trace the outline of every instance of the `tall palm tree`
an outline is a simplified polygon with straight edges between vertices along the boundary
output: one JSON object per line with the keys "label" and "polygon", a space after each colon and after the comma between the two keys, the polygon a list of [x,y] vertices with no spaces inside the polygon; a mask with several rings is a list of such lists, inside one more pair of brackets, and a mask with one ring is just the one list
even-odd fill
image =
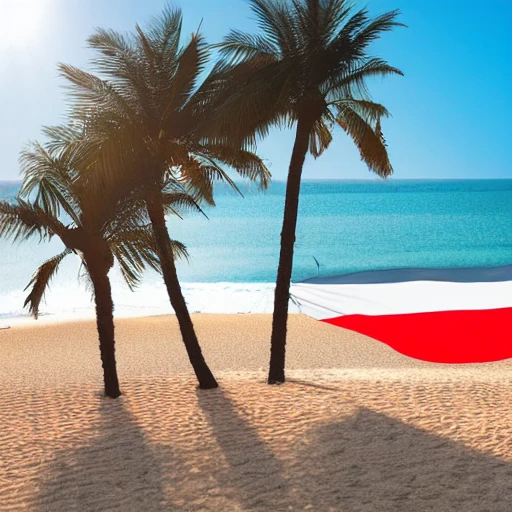
{"label": "tall palm tree", "polygon": [[69,81],[73,100],[71,116],[87,124],[88,139],[100,152],[112,187],[129,179],[145,203],[157,245],[164,280],[172,306],[176,314],[187,353],[202,390],[217,387],[217,382],[204,359],[180,285],[165,222],[165,186],[169,183],[179,183],[196,198],[214,204],[213,187],[214,181],[223,181],[236,188],[225,167],[232,168],[238,173],[266,187],[270,174],[261,160],[245,147],[230,145],[225,139],[211,136],[211,123],[217,104],[211,99],[220,82],[215,71],[199,85],[199,78],[208,60],[208,49],[203,39],[197,32],[184,47],[180,47],[182,19],[180,11],[166,8],[159,18],[154,19],[148,30],[144,31],[137,25],[135,33],[124,36],[112,30],[98,30],[87,42],[99,53],[93,63],[97,76],[67,65],[60,65],[61,74]]}
{"label": "tall palm tree", "polygon": [[[158,268],[158,260],[151,230],[145,225],[142,205],[136,201],[117,201],[113,194],[104,187],[98,188],[80,172],[80,162],[75,152],[60,153],[36,143],[22,153],[21,160],[25,173],[20,194],[14,202],[0,201],[0,236],[9,237],[15,240],[27,240],[36,236],[47,240],[54,236],[59,237],[65,246],[64,251],[43,263],[34,274],[27,287],[31,290],[25,302],[34,317],[38,316],[40,303],[51,280],[56,274],[63,259],[73,253],[80,255],[94,293],[101,360],[103,368],[105,395],[114,399],[121,394],[116,370],[113,307],[110,282],[108,274],[116,258],[128,285],[133,289],[145,267]],[[48,131],[72,138],[78,133],[74,130],[62,127]],[[177,255],[186,255],[185,247],[176,242],[172,244]],[[48,144],[50,148],[60,141],[53,140]]]}
{"label": "tall palm tree", "polygon": [[[387,108],[371,100],[366,82],[368,78],[403,73],[382,59],[367,55],[368,45],[383,33],[401,25],[397,22],[398,10],[374,18],[370,17],[366,9],[354,12],[350,1],[343,0],[249,0],[261,31],[255,36],[233,29],[219,46],[224,69],[234,77],[233,94],[226,99],[219,122],[224,127],[220,130],[251,141],[258,135],[266,135],[271,125],[296,125],[296,135],[288,172],[279,264],[277,275],[271,341],[271,352],[268,384],[277,384],[285,381],[285,353],[288,307],[302,168],[308,150],[316,159],[331,144],[333,127],[337,124],[352,138],[369,169],[382,177],[390,176],[392,170],[381,129],[381,118],[388,116]],[[230,124],[230,117],[236,113],[239,119],[235,130]]]}

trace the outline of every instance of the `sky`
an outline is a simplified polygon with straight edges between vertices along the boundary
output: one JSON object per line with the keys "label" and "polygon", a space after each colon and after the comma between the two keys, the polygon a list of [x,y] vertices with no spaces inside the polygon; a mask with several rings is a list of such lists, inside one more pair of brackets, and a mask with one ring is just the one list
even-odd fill
{"label": "sky", "polygon": [[[370,48],[370,55],[381,57],[404,72],[405,76],[375,80],[371,85],[373,99],[385,105],[393,116],[382,123],[396,179],[437,179],[512,178],[512,0],[368,0],[361,2],[354,0],[355,7],[366,7],[375,15],[394,9],[401,10],[400,21],[409,26],[386,34]],[[18,158],[19,152],[27,141],[41,138],[41,126],[61,123],[65,120],[66,104],[64,83],[57,73],[57,62],[63,62],[86,68],[94,53],[86,47],[86,38],[98,27],[127,31],[158,14],[166,2],[159,0],[0,0],[0,180],[20,180]],[[196,31],[202,19],[201,30],[209,43],[216,43],[233,28],[257,33],[257,26],[246,0],[174,0],[166,3],[182,8],[184,17],[184,38]],[[332,145],[318,160],[307,157],[303,176],[307,179],[370,179],[375,178],[360,160],[358,152],[348,137],[337,128]],[[265,160],[276,180],[285,179],[293,142],[293,130],[275,131],[258,145],[258,152]]]}

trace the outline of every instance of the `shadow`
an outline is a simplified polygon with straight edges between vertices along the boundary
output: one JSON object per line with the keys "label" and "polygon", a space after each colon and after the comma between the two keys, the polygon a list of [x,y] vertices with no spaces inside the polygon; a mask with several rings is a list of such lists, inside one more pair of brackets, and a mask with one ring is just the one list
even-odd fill
{"label": "shadow", "polygon": [[[58,450],[52,463],[31,460],[45,468],[38,486],[37,506],[29,509],[41,512],[76,512],[251,511],[311,510],[318,512],[423,512],[431,511],[504,512],[512,511],[512,464],[502,459],[469,449],[462,444],[419,429],[387,416],[364,408],[344,421],[326,423],[310,427],[305,417],[293,416],[284,425],[280,407],[290,407],[290,401],[280,402],[269,408],[257,401],[236,405],[222,389],[197,392],[198,403],[206,418],[190,405],[190,397],[184,395],[168,417],[145,400],[139,406],[154,410],[156,415],[151,426],[152,435],[161,440],[158,445],[151,445],[121,400],[101,400],[98,423],[92,426],[97,436],[73,449],[70,439],[76,441],[78,435],[87,435],[87,429],[66,433],[66,425],[74,425],[77,421],[63,422],[59,428],[60,434],[71,448]],[[243,415],[252,416],[263,435]],[[178,449],[173,442],[175,438],[182,439]],[[322,406],[323,396],[315,405]],[[279,451],[279,460],[273,451]]]}
{"label": "shadow", "polygon": [[229,466],[227,470],[221,470],[216,473],[215,477],[224,495],[241,505],[241,511],[269,511],[288,510],[289,502],[289,482],[284,478],[285,470],[283,465],[268,448],[265,442],[259,437],[257,432],[237,411],[236,407],[221,388],[206,392],[199,390],[197,392],[199,405],[205,414],[213,434],[223,453]]}
{"label": "shadow", "polygon": [[287,377],[286,381],[289,383],[298,384],[296,385],[307,387],[329,391],[337,391],[337,392],[341,391],[341,388],[339,387],[330,386],[312,383],[307,381]]}
{"label": "shadow", "polygon": [[481,512],[504,512],[512,510],[512,464],[496,457],[471,450],[461,444],[408,425],[382,414],[361,408],[355,416],[346,421],[328,424],[310,432],[308,436],[308,448],[298,453],[298,464],[289,476],[297,481],[301,492],[296,498],[296,504],[317,511],[399,512],[448,511]]}
{"label": "shadow", "polygon": [[442,281],[463,283],[480,282],[499,282],[512,280],[512,265],[500,267],[451,268],[428,269],[422,268],[407,268],[369,271],[343,275],[311,278],[295,284],[368,284],[391,283],[418,281]]}
{"label": "shadow", "polygon": [[141,511],[162,512],[170,510],[165,501],[163,489],[163,472],[143,433],[124,406],[122,397],[116,400],[101,398],[99,423],[96,427],[100,435],[92,439],[90,443],[77,449],[64,450],[57,452],[55,460],[42,477],[37,503],[37,510],[42,512],[131,511]]}

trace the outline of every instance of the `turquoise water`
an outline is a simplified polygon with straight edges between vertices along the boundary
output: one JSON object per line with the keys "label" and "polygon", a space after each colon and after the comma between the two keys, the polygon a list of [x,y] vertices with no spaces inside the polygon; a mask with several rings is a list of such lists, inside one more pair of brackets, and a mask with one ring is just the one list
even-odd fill
{"label": "turquoise water", "polygon": [[[512,180],[490,181],[456,181],[434,182],[417,181],[333,182],[306,182],[302,185],[293,277],[296,282],[318,274],[315,257],[320,264],[320,275],[329,275],[376,269],[404,267],[453,267],[494,266],[512,263]],[[195,217],[182,222],[173,219],[169,225],[173,236],[186,244],[192,256],[192,264],[182,269],[183,279],[201,281],[266,282],[275,280],[284,197],[284,183],[274,183],[266,194],[246,193],[244,199],[225,193],[218,198],[218,207],[208,212],[211,220]]]}
{"label": "turquoise water", "polygon": [[[318,272],[314,257],[320,264],[319,275],[330,275],[369,270],[404,267],[455,267],[498,266],[512,263],[512,180],[432,181],[389,181],[305,181],[302,186],[293,278],[297,281],[316,276]],[[249,283],[272,283],[275,278],[279,248],[279,238],[284,200],[284,183],[274,182],[267,192],[260,192],[251,186],[245,188],[243,198],[225,189],[218,189],[216,207],[207,209],[208,220],[199,214],[187,216],[185,220],[169,219],[168,224],[172,237],[185,243],[191,256],[190,263],[179,263],[179,273],[183,283],[197,283],[194,294],[200,293],[200,283],[238,283],[239,290]],[[58,240],[40,246],[35,242],[14,246],[0,239],[0,316],[16,311],[20,308],[6,302],[16,300],[38,264],[61,248]],[[67,283],[76,280],[77,263],[63,268],[61,281]],[[0,198],[15,194],[16,185],[0,184]],[[160,282],[159,276],[153,273],[148,275],[142,286],[151,287]],[[204,310],[204,301],[196,309]]]}

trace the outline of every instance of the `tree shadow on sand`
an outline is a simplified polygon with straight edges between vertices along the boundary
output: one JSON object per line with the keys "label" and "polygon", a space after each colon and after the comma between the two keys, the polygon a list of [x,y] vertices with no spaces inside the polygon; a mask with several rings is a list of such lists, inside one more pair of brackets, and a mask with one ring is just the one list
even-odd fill
{"label": "tree shadow on sand", "polygon": [[300,452],[290,477],[299,483],[300,495],[296,497],[296,505],[302,509],[307,506],[316,511],[400,512],[449,511],[480,512],[504,512],[512,510],[512,465],[507,461],[469,449],[462,444],[424,431],[382,414],[366,409],[360,409],[356,415],[345,421],[326,424],[310,432],[308,449]]}
{"label": "tree shadow on sand", "polygon": [[[273,415],[268,416],[263,439],[255,427],[238,410],[239,406],[221,389],[197,392],[198,403],[206,418],[207,424],[187,404],[187,409],[196,421],[179,421],[156,418],[158,429],[191,442],[187,457],[169,446],[154,448],[123,404],[123,399],[101,401],[99,421],[94,430],[99,434],[85,446],[61,451],[42,477],[37,510],[41,512],[142,511],[152,512],[175,511],[263,511],[312,510],[316,512],[425,512],[429,511],[508,512],[512,510],[512,463],[469,449],[461,443],[424,431],[382,414],[363,408],[346,420],[313,426],[301,437],[289,424],[284,433],[282,420],[273,425]],[[273,449],[283,448],[278,459],[267,443],[270,436],[274,437]],[[164,494],[164,481],[166,490],[172,489],[171,504]]]}
{"label": "tree shadow on sand", "polygon": [[227,496],[233,503],[239,503],[242,511],[269,511],[288,510],[289,501],[289,486],[285,476],[285,469],[283,465],[268,448],[255,429],[238,413],[235,405],[221,388],[207,393],[197,391],[199,405],[205,414],[208,422],[228,464],[228,468],[219,466],[215,476],[223,495]]}
{"label": "tree shadow on sand", "polygon": [[163,472],[144,436],[143,432],[133,419],[120,398],[114,401],[102,398],[99,411],[99,423],[96,428],[99,434],[86,445],[75,450],[63,450],[57,453],[56,459],[42,477],[41,489],[38,498],[38,511],[50,512],[73,511],[81,512],[98,511],[144,511],[159,512],[174,510],[165,505],[163,489]]}

